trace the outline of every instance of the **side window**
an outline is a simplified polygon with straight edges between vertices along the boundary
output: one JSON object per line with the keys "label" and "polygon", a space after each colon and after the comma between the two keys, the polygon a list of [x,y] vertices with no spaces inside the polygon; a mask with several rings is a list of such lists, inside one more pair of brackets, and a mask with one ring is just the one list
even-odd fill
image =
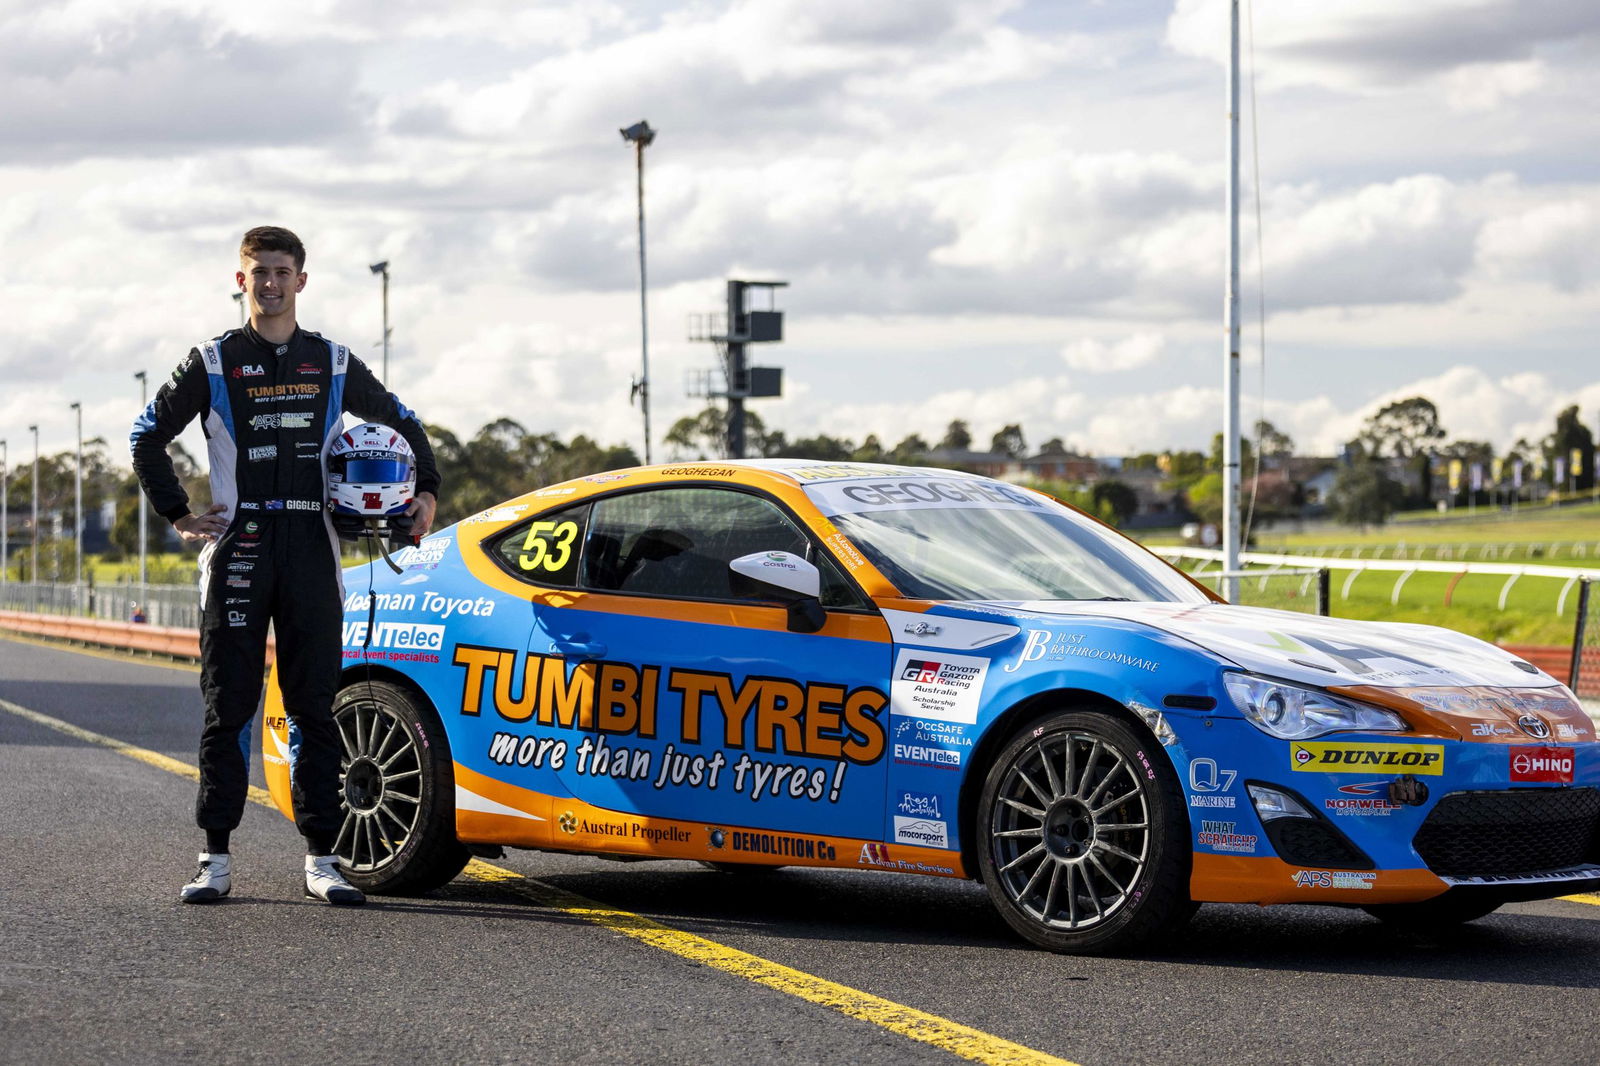
{"label": "side window", "polygon": [[515,576],[537,585],[569,588],[576,587],[581,553],[590,510],[588,503],[541,517],[514,527],[495,541],[491,552],[505,569]]}
{"label": "side window", "polygon": [[584,553],[584,587],[677,598],[733,600],[728,565],[735,558],[758,551],[787,551],[812,560],[823,568],[823,603],[828,606],[859,606],[859,599],[830,560],[812,555],[808,538],[777,506],[754,495],[716,488],[688,487],[641,491],[595,502]]}

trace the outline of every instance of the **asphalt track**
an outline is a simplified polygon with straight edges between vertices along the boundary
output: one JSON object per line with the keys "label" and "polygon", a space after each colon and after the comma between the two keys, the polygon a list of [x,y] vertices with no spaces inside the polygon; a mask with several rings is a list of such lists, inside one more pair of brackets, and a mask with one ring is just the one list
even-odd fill
{"label": "asphalt track", "polygon": [[1440,939],[1396,933],[1359,913],[1308,907],[1207,906],[1169,952],[1140,958],[1063,958],[1022,946],[998,920],[979,885],[871,872],[797,871],[738,877],[679,862],[626,864],[522,851],[482,865],[430,897],[374,899],[367,908],[335,908],[302,899],[297,835],[277,812],[252,803],[235,838],[236,887],[226,903],[198,908],[175,900],[201,842],[192,826],[192,767],[200,713],[194,670],[0,638],[0,1063],[168,1062],[453,1063],[818,1062],[835,1063],[1074,1062],[1092,1066],[1143,1063],[1592,1063],[1600,1060],[1600,898],[1517,904]]}

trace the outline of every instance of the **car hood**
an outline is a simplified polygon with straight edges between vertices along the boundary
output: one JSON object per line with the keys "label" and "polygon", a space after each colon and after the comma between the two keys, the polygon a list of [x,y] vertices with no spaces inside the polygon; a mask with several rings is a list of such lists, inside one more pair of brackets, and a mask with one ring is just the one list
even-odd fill
{"label": "car hood", "polygon": [[987,609],[1006,611],[1021,625],[1060,624],[1062,620],[1080,618],[1113,618],[1142,624],[1182,638],[1246,670],[1321,687],[1365,685],[1392,688],[1456,687],[1545,688],[1560,683],[1501,648],[1450,630],[1426,625],[1361,621],[1218,603],[1207,604],[1103,601],[1035,601],[986,604]]}

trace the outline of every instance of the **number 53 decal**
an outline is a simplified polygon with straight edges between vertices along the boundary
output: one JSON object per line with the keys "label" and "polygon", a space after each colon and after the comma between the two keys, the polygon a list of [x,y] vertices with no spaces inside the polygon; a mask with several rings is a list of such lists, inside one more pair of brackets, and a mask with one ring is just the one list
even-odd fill
{"label": "number 53 decal", "polygon": [[523,542],[518,562],[521,568],[528,571],[542,569],[554,572],[562,570],[571,559],[572,547],[578,528],[575,522],[536,521],[530,526]]}

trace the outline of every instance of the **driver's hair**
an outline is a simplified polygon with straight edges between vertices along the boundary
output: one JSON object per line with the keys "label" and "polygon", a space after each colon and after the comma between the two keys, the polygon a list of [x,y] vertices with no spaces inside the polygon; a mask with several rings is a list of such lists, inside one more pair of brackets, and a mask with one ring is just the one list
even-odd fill
{"label": "driver's hair", "polygon": [[244,235],[239,250],[241,262],[262,252],[278,252],[292,255],[297,273],[303,269],[306,257],[305,247],[298,236],[286,228],[275,226],[260,226],[248,230]]}

